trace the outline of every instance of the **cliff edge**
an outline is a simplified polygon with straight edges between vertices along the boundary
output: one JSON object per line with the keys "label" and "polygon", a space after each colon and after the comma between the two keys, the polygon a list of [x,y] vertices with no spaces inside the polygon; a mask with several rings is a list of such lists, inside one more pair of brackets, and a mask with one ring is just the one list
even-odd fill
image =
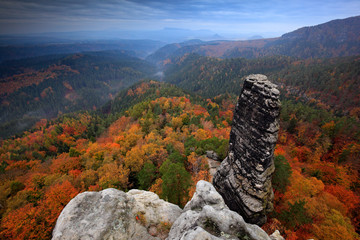
{"label": "cliff edge", "polygon": [[283,238],[274,234],[270,236],[256,225],[246,223],[240,215],[227,207],[221,196],[209,182],[199,180],[193,197],[182,210],[177,206],[159,199],[155,193],[137,190],[132,190],[127,193],[114,189],[108,189],[98,192],[86,192],[79,194],[64,208],[57,221],[53,234],[53,240],[77,240],[81,239],[104,240],[140,239],[197,240],[241,239],[256,240],[283,240]]}

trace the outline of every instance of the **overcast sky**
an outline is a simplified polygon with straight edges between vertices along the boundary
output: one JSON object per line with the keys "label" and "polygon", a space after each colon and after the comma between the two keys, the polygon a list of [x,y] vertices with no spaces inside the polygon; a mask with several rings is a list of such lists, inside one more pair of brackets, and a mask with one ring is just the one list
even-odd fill
{"label": "overcast sky", "polygon": [[0,34],[43,32],[84,31],[113,30],[156,30],[166,28],[182,28],[195,30],[202,29],[208,29],[223,35],[230,33],[235,34],[244,34],[253,33],[267,35],[274,34],[278,36],[301,27],[315,25],[335,19],[339,19],[360,15],[360,0],[230,0],[226,1],[214,0],[198,0],[194,1],[186,0],[0,0]]}

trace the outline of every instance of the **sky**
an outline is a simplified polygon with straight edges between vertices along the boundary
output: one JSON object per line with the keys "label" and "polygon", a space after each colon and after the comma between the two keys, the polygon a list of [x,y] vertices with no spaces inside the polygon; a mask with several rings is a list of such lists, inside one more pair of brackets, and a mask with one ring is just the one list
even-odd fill
{"label": "sky", "polygon": [[145,30],[149,31],[167,28],[181,28],[193,30],[206,29],[223,36],[232,35],[254,35],[258,34],[267,37],[274,37],[297,29],[304,26],[311,26],[319,24],[335,19],[341,19],[353,16],[360,15],[360,0],[222,0],[197,0],[193,1],[187,0],[0,0],[0,34],[21,34],[49,32],[96,31]]}

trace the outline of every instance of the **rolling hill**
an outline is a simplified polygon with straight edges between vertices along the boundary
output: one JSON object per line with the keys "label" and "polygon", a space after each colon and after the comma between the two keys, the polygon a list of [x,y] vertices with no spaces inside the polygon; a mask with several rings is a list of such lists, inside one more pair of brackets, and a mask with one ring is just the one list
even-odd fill
{"label": "rolling hill", "polygon": [[357,110],[360,105],[360,98],[359,94],[360,84],[360,56],[342,57],[329,59],[299,60],[291,57],[281,56],[266,57],[253,59],[237,58],[227,59],[223,59],[200,56],[195,54],[190,54],[174,60],[176,63],[168,65],[165,71],[165,81],[178,85],[182,88],[206,97],[213,97],[220,94],[226,93],[235,94],[240,91],[244,76],[254,73],[261,73],[267,75],[270,80],[280,85],[283,93],[296,98],[299,97],[305,100],[314,102],[329,110],[338,111],[344,113],[352,113],[358,116]]}
{"label": "rolling hill", "polygon": [[281,55],[304,59],[323,58],[327,58],[356,55],[360,54],[360,46],[359,42],[360,36],[360,16],[336,20],[315,26],[301,28],[292,32],[285,34],[278,38],[250,40],[246,41],[221,41],[199,42],[195,44],[177,44],[167,45],[159,49],[159,50],[146,58],[150,61],[156,61],[157,64],[163,66],[170,62],[172,62],[173,58],[180,57],[188,53],[196,53],[203,56],[207,56],[223,58],[236,58],[240,57],[247,58],[255,58],[259,57]]}
{"label": "rolling hill", "polygon": [[0,82],[0,99],[1,103],[0,110],[1,135],[3,137],[18,131],[22,131],[41,118],[48,117],[54,117],[62,113],[95,108],[99,107],[111,98],[118,91],[135,83],[141,79],[151,76],[155,73],[155,68],[149,63],[134,57],[132,57],[121,51],[107,51],[103,52],[89,52],[67,55],[48,56],[2,63],[0,66],[1,77]]}

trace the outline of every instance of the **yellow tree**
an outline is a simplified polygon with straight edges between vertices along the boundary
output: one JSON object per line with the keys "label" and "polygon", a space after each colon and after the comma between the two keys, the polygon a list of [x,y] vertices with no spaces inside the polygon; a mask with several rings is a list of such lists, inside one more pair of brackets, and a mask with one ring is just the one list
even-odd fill
{"label": "yellow tree", "polygon": [[124,190],[127,188],[129,172],[131,172],[127,168],[122,166],[115,163],[109,163],[104,165],[98,169],[99,181],[99,185],[103,188],[107,188],[112,187]]}

